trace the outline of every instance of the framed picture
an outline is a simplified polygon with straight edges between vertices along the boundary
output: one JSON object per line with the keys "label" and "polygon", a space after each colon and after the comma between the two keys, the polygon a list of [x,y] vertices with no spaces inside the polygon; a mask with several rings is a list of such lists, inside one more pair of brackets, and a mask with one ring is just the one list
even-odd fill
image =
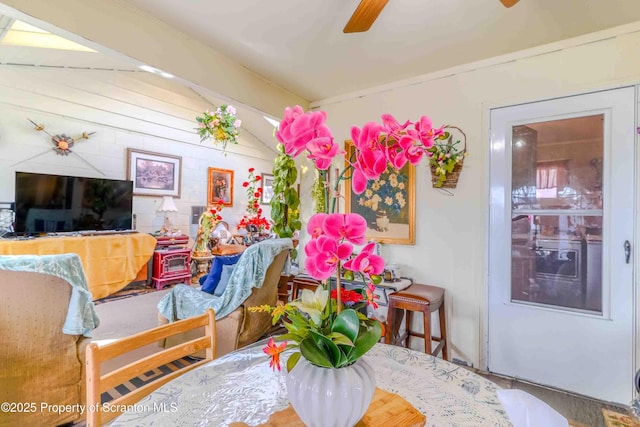
{"label": "framed picture", "polygon": [[234,171],[232,170],[213,168],[208,168],[208,205],[216,205],[222,202],[224,206],[229,207],[233,206]]}
{"label": "framed picture", "polygon": [[262,204],[269,204],[273,196],[273,184],[274,176],[270,174],[262,174],[261,186],[262,190],[261,201]]}
{"label": "framed picture", "polygon": [[128,147],[127,152],[128,163],[127,164],[127,179],[133,180],[133,194],[143,196],[171,196],[179,198],[181,190],[181,166],[182,158],[178,156],[168,155],[132,149]]}
{"label": "framed picture", "polygon": [[[415,167],[408,162],[401,170],[397,171],[390,167],[376,180],[369,181],[365,191],[359,195],[352,193],[351,180],[347,181],[345,185],[345,213],[358,213],[366,219],[367,223],[366,239],[382,243],[411,245],[415,244]],[[350,159],[355,150],[351,141],[345,141],[345,159]]]}

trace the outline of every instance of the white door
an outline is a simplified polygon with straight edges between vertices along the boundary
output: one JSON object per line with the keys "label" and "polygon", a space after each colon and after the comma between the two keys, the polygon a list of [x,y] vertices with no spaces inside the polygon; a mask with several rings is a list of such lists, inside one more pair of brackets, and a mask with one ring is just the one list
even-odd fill
{"label": "white door", "polygon": [[490,213],[488,363],[489,371],[609,401],[627,403],[632,399],[634,369],[633,300],[633,248],[635,105],[635,87],[612,90],[491,110]]}

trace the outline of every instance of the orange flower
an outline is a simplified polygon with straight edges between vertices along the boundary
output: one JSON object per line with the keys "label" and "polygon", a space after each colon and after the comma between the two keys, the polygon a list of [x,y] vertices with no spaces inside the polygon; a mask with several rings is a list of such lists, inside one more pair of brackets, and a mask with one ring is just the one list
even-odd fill
{"label": "orange flower", "polygon": [[271,357],[270,366],[273,370],[277,369],[279,371],[281,370],[280,359],[280,354],[286,349],[287,343],[282,343],[281,345],[277,345],[272,336],[263,350],[267,355]]}

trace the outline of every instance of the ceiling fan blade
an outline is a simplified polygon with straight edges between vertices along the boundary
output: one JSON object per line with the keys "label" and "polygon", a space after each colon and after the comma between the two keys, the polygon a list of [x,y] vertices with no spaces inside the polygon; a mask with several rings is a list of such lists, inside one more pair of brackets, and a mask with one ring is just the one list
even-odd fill
{"label": "ceiling fan blade", "polygon": [[520,0],[500,0],[501,3],[507,8],[509,8],[515,5]]}
{"label": "ceiling fan blade", "polygon": [[361,0],[359,5],[344,28],[343,32],[345,33],[362,32],[367,31],[375,21],[382,10],[388,2],[388,0]]}

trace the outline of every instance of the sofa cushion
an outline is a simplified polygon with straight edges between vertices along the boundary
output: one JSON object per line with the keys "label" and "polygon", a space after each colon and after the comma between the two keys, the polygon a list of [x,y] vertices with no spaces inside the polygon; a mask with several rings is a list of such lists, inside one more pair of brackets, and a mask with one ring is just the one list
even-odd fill
{"label": "sofa cushion", "polygon": [[212,266],[210,272],[202,285],[201,290],[208,293],[213,294],[220,281],[223,265],[235,265],[238,261],[242,255],[242,253],[237,254],[225,256],[217,256],[214,258]]}
{"label": "sofa cushion", "polygon": [[229,279],[235,267],[235,264],[230,264],[228,265],[223,265],[220,280],[217,287],[215,288],[214,293],[215,296],[221,296],[224,292],[226,290]]}

